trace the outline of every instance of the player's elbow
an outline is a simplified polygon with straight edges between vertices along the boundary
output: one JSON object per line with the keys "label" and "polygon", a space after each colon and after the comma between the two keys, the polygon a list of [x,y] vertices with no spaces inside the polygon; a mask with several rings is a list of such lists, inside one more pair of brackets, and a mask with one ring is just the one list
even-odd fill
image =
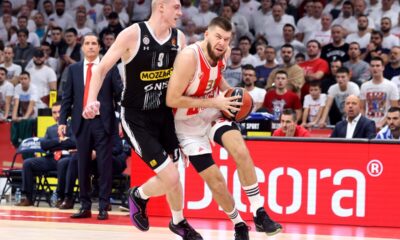
{"label": "player's elbow", "polygon": [[166,105],[169,107],[173,108],[177,108],[177,98],[173,96],[172,95],[167,93],[166,100]]}

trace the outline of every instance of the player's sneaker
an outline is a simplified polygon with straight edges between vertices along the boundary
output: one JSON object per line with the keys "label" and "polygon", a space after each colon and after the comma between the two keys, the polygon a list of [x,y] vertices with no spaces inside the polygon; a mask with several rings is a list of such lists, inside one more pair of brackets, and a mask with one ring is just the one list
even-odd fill
{"label": "player's sneaker", "polygon": [[130,210],[130,219],[133,225],[135,225],[138,229],[142,231],[146,231],[149,230],[149,224],[148,217],[146,211],[146,207],[148,200],[144,200],[139,198],[135,196],[135,192],[137,191],[138,187],[135,187],[128,190],[129,212]]}
{"label": "player's sneaker", "polygon": [[185,219],[180,222],[177,225],[173,224],[172,219],[169,224],[169,229],[174,233],[182,237],[183,240],[203,240],[202,236],[188,223],[186,219]]}
{"label": "player's sneaker", "polygon": [[282,230],[282,226],[278,223],[274,222],[268,215],[263,207],[262,207],[258,209],[256,213],[256,217],[254,217],[254,222],[256,227],[256,231],[259,232],[265,232],[269,237],[278,233]]}
{"label": "player's sneaker", "polygon": [[249,228],[244,222],[240,222],[240,223],[235,224],[235,232],[234,237],[235,235],[235,240],[249,240]]}

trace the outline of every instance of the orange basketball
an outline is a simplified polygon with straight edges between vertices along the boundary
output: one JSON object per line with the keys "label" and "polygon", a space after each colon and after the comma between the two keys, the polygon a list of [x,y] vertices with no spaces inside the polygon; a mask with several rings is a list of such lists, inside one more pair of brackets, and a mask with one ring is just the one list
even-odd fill
{"label": "orange basketball", "polygon": [[253,108],[253,102],[252,98],[246,89],[238,87],[237,87],[229,89],[226,93],[224,97],[240,96],[242,97],[234,101],[241,102],[243,106],[239,106],[240,110],[238,111],[234,111],[230,110],[228,111],[234,115],[234,117],[230,117],[226,111],[221,111],[224,116],[225,117],[230,120],[238,122],[243,121],[251,112]]}

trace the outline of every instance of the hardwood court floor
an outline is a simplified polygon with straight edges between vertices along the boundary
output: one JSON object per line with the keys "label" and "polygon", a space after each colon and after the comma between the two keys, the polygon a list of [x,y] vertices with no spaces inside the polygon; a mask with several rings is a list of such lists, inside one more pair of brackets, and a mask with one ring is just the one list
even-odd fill
{"label": "hardwood court floor", "polygon": [[[92,219],[76,220],[70,219],[69,217],[73,211],[62,211],[57,209],[41,207],[17,207],[0,205],[0,240],[7,240],[93,240],[97,239],[118,240],[177,240],[181,238],[171,233],[167,227],[169,220],[168,218],[160,218],[154,217],[150,219],[151,227],[148,232],[140,232],[131,225],[127,213],[119,212],[116,206],[110,214],[110,219],[105,221],[97,221],[97,212],[93,211]],[[362,227],[352,226],[322,225],[306,224],[283,223],[284,228],[284,232],[272,237],[268,237],[264,234],[255,232],[253,228],[250,233],[250,240],[257,240],[266,239],[277,240],[371,240],[381,240],[400,239],[400,228],[394,228]],[[223,220],[197,219],[190,219],[191,224],[200,232],[205,240],[226,240],[234,239],[231,222]],[[254,226],[252,222],[248,222],[250,226]]]}

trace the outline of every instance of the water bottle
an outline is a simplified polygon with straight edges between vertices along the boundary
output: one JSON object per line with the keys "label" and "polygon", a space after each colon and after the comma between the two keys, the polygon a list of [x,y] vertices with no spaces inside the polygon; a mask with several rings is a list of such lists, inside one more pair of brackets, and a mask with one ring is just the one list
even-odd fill
{"label": "water bottle", "polygon": [[20,188],[17,188],[15,194],[15,200],[16,204],[22,203],[21,202],[21,192]]}
{"label": "water bottle", "polygon": [[51,198],[51,206],[54,207],[56,206],[58,198],[57,195],[56,191],[53,191]]}

